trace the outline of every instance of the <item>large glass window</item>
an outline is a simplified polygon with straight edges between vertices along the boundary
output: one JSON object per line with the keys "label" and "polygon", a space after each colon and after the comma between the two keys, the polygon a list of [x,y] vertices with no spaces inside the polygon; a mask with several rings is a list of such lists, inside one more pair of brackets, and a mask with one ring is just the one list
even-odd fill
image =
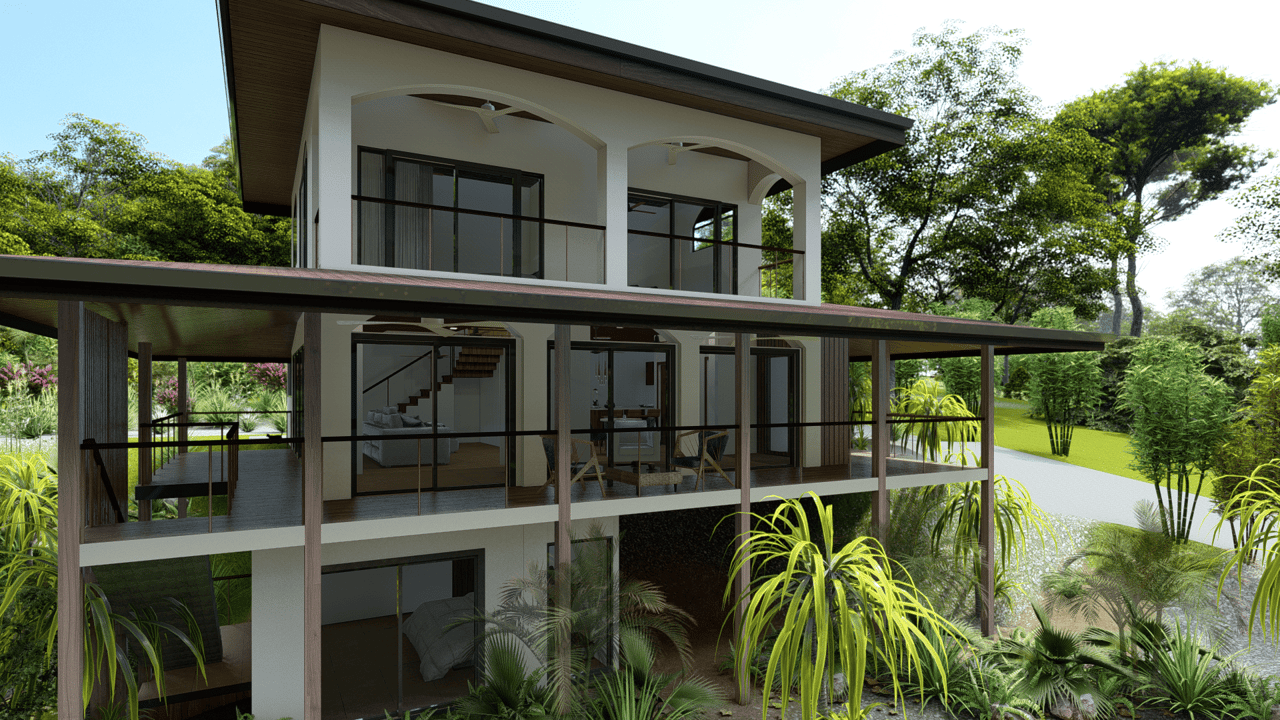
{"label": "large glass window", "polygon": [[475,649],[482,630],[481,622],[457,623],[476,616],[484,606],[484,551],[467,552],[325,567],[321,582],[322,714],[324,720],[378,717],[444,704],[467,694],[469,685],[478,679]]}
{"label": "large glass window", "polygon": [[[798,350],[779,348],[752,348],[749,380],[751,391],[751,425],[774,426],[797,422],[799,417],[798,398]],[[704,346],[700,365],[701,413],[704,425],[723,425],[736,423],[735,397],[737,385],[732,348]],[[751,435],[752,467],[796,466],[797,462],[797,429],[785,427],[756,427]],[[736,430],[729,430],[728,453],[736,453]],[[728,467],[737,463],[734,457],[726,461]]]}
{"label": "large glass window", "polygon": [[731,294],[737,293],[736,205],[633,191],[628,198],[628,282],[630,286]]}
{"label": "large glass window", "polygon": [[515,452],[508,438],[498,434],[511,431],[514,412],[512,342],[494,339],[359,335],[353,335],[353,430],[366,438],[353,444],[353,494],[358,495],[507,486]]}
{"label": "large glass window", "polygon": [[543,205],[543,176],[512,169],[483,166],[386,150],[360,148],[357,188],[357,264],[529,278],[544,278]]}

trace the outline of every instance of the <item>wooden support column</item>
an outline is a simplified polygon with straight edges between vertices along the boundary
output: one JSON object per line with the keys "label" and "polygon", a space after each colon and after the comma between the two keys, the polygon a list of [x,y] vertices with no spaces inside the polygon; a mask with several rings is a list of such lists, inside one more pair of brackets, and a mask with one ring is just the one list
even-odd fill
{"label": "wooden support column", "polygon": [[872,358],[872,410],[874,423],[872,433],[872,465],[878,481],[871,508],[873,526],[878,540],[882,543],[886,542],[889,519],[889,495],[887,487],[887,466],[891,437],[888,416],[890,409],[890,360],[887,340],[875,340]]}
{"label": "wooden support column", "polygon": [[[571,465],[570,388],[571,326],[559,324],[555,326],[554,341],[555,380],[556,480],[555,494],[558,511],[555,527],[556,608],[567,608],[571,606],[569,571],[571,560],[571,516],[570,493]],[[562,681],[561,687],[568,691],[570,648],[569,626],[561,625],[557,627],[557,642],[556,671]],[[569,710],[570,697],[565,694],[556,698],[560,714],[566,714]]]}
{"label": "wooden support column", "polygon": [[[823,337],[820,342],[821,352],[821,412],[820,419],[824,422],[847,422],[849,418],[850,401],[849,372],[849,344],[847,338]],[[851,427],[846,425],[823,426],[820,431],[821,443],[821,465],[827,466],[836,465],[850,466]]]}
{"label": "wooden support column", "polygon": [[[154,434],[149,426],[153,417],[153,403],[154,391],[152,377],[152,344],[148,342],[138,342],[138,438],[140,443],[154,440]],[[151,485],[153,472],[152,461],[152,449],[139,447],[137,451],[138,455],[138,486],[147,486]],[[138,506],[139,521],[150,521],[152,502],[143,500]]]}
{"label": "wooden support column", "polygon": [[994,460],[995,399],[994,382],[994,345],[983,345],[981,351],[981,402],[980,406],[981,422],[981,462],[986,471],[981,487],[980,536],[981,560],[980,583],[981,611],[980,626],[982,633],[990,637],[995,635],[994,604],[995,565],[994,484],[995,477]]}
{"label": "wooden support column", "polygon": [[[189,396],[187,362],[185,358],[179,358],[177,362],[177,412],[182,413],[177,419],[181,423],[189,422],[190,418],[188,414],[189,404]],[[178,442],[187,443],[189,435],[187,426],[183,425],[178,428]],[[186,453],[188,448],[184,445],[179,447],[178,453]]]}
{"label": "wooden support column", "polygon": [[[753,415],[751,405],[751,334],[736,333],[734,362],[736,390],[735,395],[735,418],[737,440],[735,452],[735,479],[740,492],[735,525],[736,535],[736,550],[740,557],[748,551],[751,504],[751,419]],[[735,639],[741,644],[743,625],[750,597],[751,575],[749,566],[744,563],[734,579],[736,602],[734,618]],[[736,679],[738,704],[745,705],[750,701],[750,662],[739,662]],[[742,647],[743,657],[751,657],[754,653],[753,649]]]}
{"label": "wooden support column", "polygon": [[59,720],[79,720],[84,717],[81,682],[84,672],[84,588],[80,565],[80,546],[83,525],[84,479],[83,453],[80,449],[82,426],[82,413],[80,372],[82,348],[84,306],[82,302],[60,301],[58,305],[58,491],[58,526],[59,534],[57,599],[58,619],[58,676],[57,699]]}
{"label": "wooden support column", "polygon": [[303,519],[304,523],[303,574],[303,620],[304,624],[303,653],[304,720],[321,720],[321,535],[323,491],[323,446],[321,440],[322,417],[321,314],[310,312],[303,315],[304,373],[304,452]]}

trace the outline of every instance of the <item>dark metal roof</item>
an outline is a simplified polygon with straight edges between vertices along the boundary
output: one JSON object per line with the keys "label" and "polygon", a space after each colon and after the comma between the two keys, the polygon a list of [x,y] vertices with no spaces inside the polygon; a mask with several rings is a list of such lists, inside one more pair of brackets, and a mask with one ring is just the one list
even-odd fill
{"label": "dark metal roof", "polygon": [[870,355],[868,340],[887,339],[896,358],[974,354],[982,344],[994,344],[998,353],[1103,350],[1107,337],[1099,334],[1022,327],[860,307],[751,301],[730,296],[680,297],[608,289],[570,289],[546,285],[345,271],[177,263],[0,256],[0,324],[26,323],[26,329],[56,332],[56,300],[84,300],[104,316],[129,323],[131,349],[140,340],[152,342],[155,356],[218,359],[287,359],[298,312],[409,316],[756,333],[809,337],[834,336],[853,338],[851,357]]}
{"label": "dark metal roof", "polygon": [[816,136],[821,140],[822,173],[828,173],[901,146],[913,121],[895,115],[466,0],[217,0],[233,143],[246,210],[287,215],[320,26],[325,24],[423,46]]}

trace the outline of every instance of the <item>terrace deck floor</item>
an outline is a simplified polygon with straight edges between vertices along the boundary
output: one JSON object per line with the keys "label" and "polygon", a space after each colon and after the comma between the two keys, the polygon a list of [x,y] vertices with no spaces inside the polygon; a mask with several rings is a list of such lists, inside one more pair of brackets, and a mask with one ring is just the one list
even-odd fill
{"label": "terrace deck floor", "polygon": [[[289,449],[240,451],[238,490],[227,515],[191,517],[105,525],[86,529],[83,542],[87,543],[297,526],[302,524],[302,469],[300,459]],[[324,502],[323,523],[336,523],[433,514],[554,505],[554,488],[548,485],[526,487],[492,487],[448,489],[434,492],[369,495]],[[571,489],[571,499],[574,503],[673,493],[692,493],[702,490],[724,490],[736,487],[736,474],[729,463],[725,477],[709,472],[700,489],[695,491],[696,477],[686,472],[678,485],[638,486],[624,482],[606,482],[602,493],[594,475],[586,476]],[[852,454],[849,464],[805,468],[785,467],[752,468],[752,487],[776,487],[873,477],[871,458],[866,455]],[[211,475],[219,478],[221,455],[215,452],[211,472],[208,453],[187,453],[177,456],[155,475],[155,482],[206,482]],[[962,469],[954,466],[901,458],[889,458],[889,476],[946,472]]]}

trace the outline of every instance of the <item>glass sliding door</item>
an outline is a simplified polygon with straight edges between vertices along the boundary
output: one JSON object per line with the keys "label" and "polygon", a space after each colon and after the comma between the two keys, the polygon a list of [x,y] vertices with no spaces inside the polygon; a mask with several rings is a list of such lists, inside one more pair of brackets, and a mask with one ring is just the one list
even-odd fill
{"label": "glass sliding door", "polygon": [[474,616],[484,607],[483,550],[350,564],[325,568],[321,584],[322,717],[326,720],[378,717],[452,702],[468,692],[468,683],[478,681],[475,653],[482,623],[472,622],[450,627],[458,620]]}
{"label": "glass sliding door", "polygon": [[537,174],[373,148],[360,148],[357,193],[362,199],[356,202],[357,222],[356,256],[358,264],[404,268],[531,278],[544,277],[543,238],[543,177]]}
{"label": "glass sliding door", "polygon": [[352,495],[499,487],[507,486],[514,464],[512,442],[501,434],[511,431],[514,413],[512,341],[498,339],[386,336],[363,333],[353,335],[353,433],[366,438],[353,444]]}
{"label": "glass sliding door", "polygon": [[[785,348],[752,348],[748,384],[751,389],[749,416],[750,424],[765,426],[797,422],[799,417],[798,394],[798,350]],[[735,394],[737,386],[733,348],[703,347],[701,367],[701,403],[703,423],[709,425],[731,425],[736,423]],[[794,467],[797,463],[797,429],[784,427],[758,427],[753,430],[751,439],[752,467]],[[729,430],[728,454],[736,454],[736,430]],[[728,462],[736,466],[736,457]]]}

